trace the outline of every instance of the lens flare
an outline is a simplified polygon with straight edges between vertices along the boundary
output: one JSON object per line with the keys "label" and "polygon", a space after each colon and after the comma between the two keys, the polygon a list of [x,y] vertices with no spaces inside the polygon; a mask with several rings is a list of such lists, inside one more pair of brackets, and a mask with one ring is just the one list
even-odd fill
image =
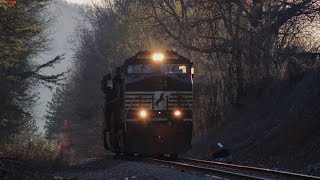
{"label": "lens flare", "polygon": [[156,53],[152,55],[152,59],[155,61],[159,61],[160,62],[164,60],[164,55],[160,53]]}

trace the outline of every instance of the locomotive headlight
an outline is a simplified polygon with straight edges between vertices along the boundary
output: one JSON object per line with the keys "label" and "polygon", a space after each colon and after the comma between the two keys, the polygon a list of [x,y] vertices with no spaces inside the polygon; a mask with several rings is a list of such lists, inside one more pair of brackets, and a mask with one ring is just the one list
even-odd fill
{"label": "locomotive headlight", "polygon": [[152,58],[154,61],[161,62],[164,60],[164,55],[161,53],[154,53],[152,56]]}
{"label": "locomotive headlight", "polygon": [[175,111],[174,112],[174,116],[176,117],[180,117],[182,113],[180,112],[182,111],[177,110]]}
{"label": "locomotive headlight", "polygon": [[144,119],[145,118],[146,118],[148,114],[147,115],[147,111],[143,110],[142,109],[139,113],[140,117]]}

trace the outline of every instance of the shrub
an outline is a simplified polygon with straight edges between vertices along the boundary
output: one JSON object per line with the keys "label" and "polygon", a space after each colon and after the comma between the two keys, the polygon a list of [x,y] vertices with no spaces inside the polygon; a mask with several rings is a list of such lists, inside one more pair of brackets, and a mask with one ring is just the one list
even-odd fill
{"label": "shrub", "polygon": [[57,142],[48,140],[42,135],[33,135],[28,139],[23,142],[24,141],[18,140],[14,140],[9,143],[7,143],[3,144],[0,148],[0,156],[3,157],[9,157],[13,158],[18,157],[22,159],[31,160],[54,160],[58,158],[58,146]]}

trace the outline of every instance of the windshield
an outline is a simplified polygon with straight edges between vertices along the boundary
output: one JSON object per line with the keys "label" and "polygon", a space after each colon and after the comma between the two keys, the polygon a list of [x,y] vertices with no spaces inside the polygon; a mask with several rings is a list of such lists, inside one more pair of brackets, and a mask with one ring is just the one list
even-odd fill
{"label": "windshield", "polygon": [[135,65],[129,65],[128,68],[128,74],[148,74],[153,73],[170,74],[186,74],[188,71],[187,65],[179,64],[160,64],[162,65],[156,64],[139,64]]}

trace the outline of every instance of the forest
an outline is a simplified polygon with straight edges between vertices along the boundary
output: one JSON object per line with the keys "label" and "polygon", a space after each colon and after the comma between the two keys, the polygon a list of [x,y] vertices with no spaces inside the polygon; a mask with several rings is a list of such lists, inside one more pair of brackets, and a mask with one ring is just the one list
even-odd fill
{"label": "forest", "polygon": [[25,144],[31,140],[31,136],[36,133],[37,129],[36,123],[31,113],[32,107],[38,98],[38,94],[32,93],[31,89],[39,84],[44,84],[49,87],[59,84],[59,81],[63,79],[64,73],[52,75],[45,75],[42,70],[55,64],[60,62],[64,58],[60,55],[43,60],[41,64],[33,63],[32,58],[40,52],[45,51],[49,40],[46,33],[46,29],[48,29],[53,18],[44,14],[43,11],[51,1],[44,0],[36,1],[25,0],[18,3],[11,1],[0,1],[0,45],[1,49],[0,54],[0,90],[1,94],[0,107],[0,140],[1,148],[11,144],[12,141],[23,143]]}
{"label": "forest", "polygon": [[[40,73],[42,69],[64,60],[62,55],[58,55],[42,64],[34,64],[31,60],[36,54],[46,49],[48,41],[45,31],[50,25],[51,17],[41,14],[51,0],[30,1],[22,0],[15,5],[8,4],[0,0],[0,93],[0,142],[4,143],[18,140],[22,134],[34,134],[36,126],[33,118],[28,111],[37,98],[37,94],[30,94],[30,88],[40,83],[56,87],[52,100],[47,106],[45,140],[51,142],[59,142],[61,135],[61,127],[66,119],[70,124],[70,136],[72,140],[72,150],[76,157],[102,153],[101,129],[104,97],[99,86],[103,76],[122,63],[126,59],[134,55],[141,50],[175,50],[195,63],[195,114],[193,134],[194,142],[201,150],[189,153],[194,154],[206,154],[209,147],[204,147],[208,138],[213,142],[221,140],[236,151],[254,149],[254,160],[261,151],[267,151],[284,142],[292,142],[288,138],[280,135],[284,128],[293,129],[288,132],[296,132],[302,121],[309,125],[306,130],[311,133],[301,136],[301,143],[283,145],[303,148],[309,137],[319,142],[320,136],[315,129],[320,127],[317,119],[320,115],[319,90],[319,82],[320,24],[320,2],[316,0],[284,0],[280,1],[266,0],[130,0],[104,0],[100,3],[86,6],[82,10],[83,19],[72,38],[75,53],[72,68],[68,76],[64,73],[48,76]],[[220,131],[233,128],[238,139]],[[278,135],[272,143],[268,139]],[[267,132],[262,135],[256,135],[255,132]],[[239,154],[244,156],[246,150]],[[262,143],[267,147],[261,148]]]}

